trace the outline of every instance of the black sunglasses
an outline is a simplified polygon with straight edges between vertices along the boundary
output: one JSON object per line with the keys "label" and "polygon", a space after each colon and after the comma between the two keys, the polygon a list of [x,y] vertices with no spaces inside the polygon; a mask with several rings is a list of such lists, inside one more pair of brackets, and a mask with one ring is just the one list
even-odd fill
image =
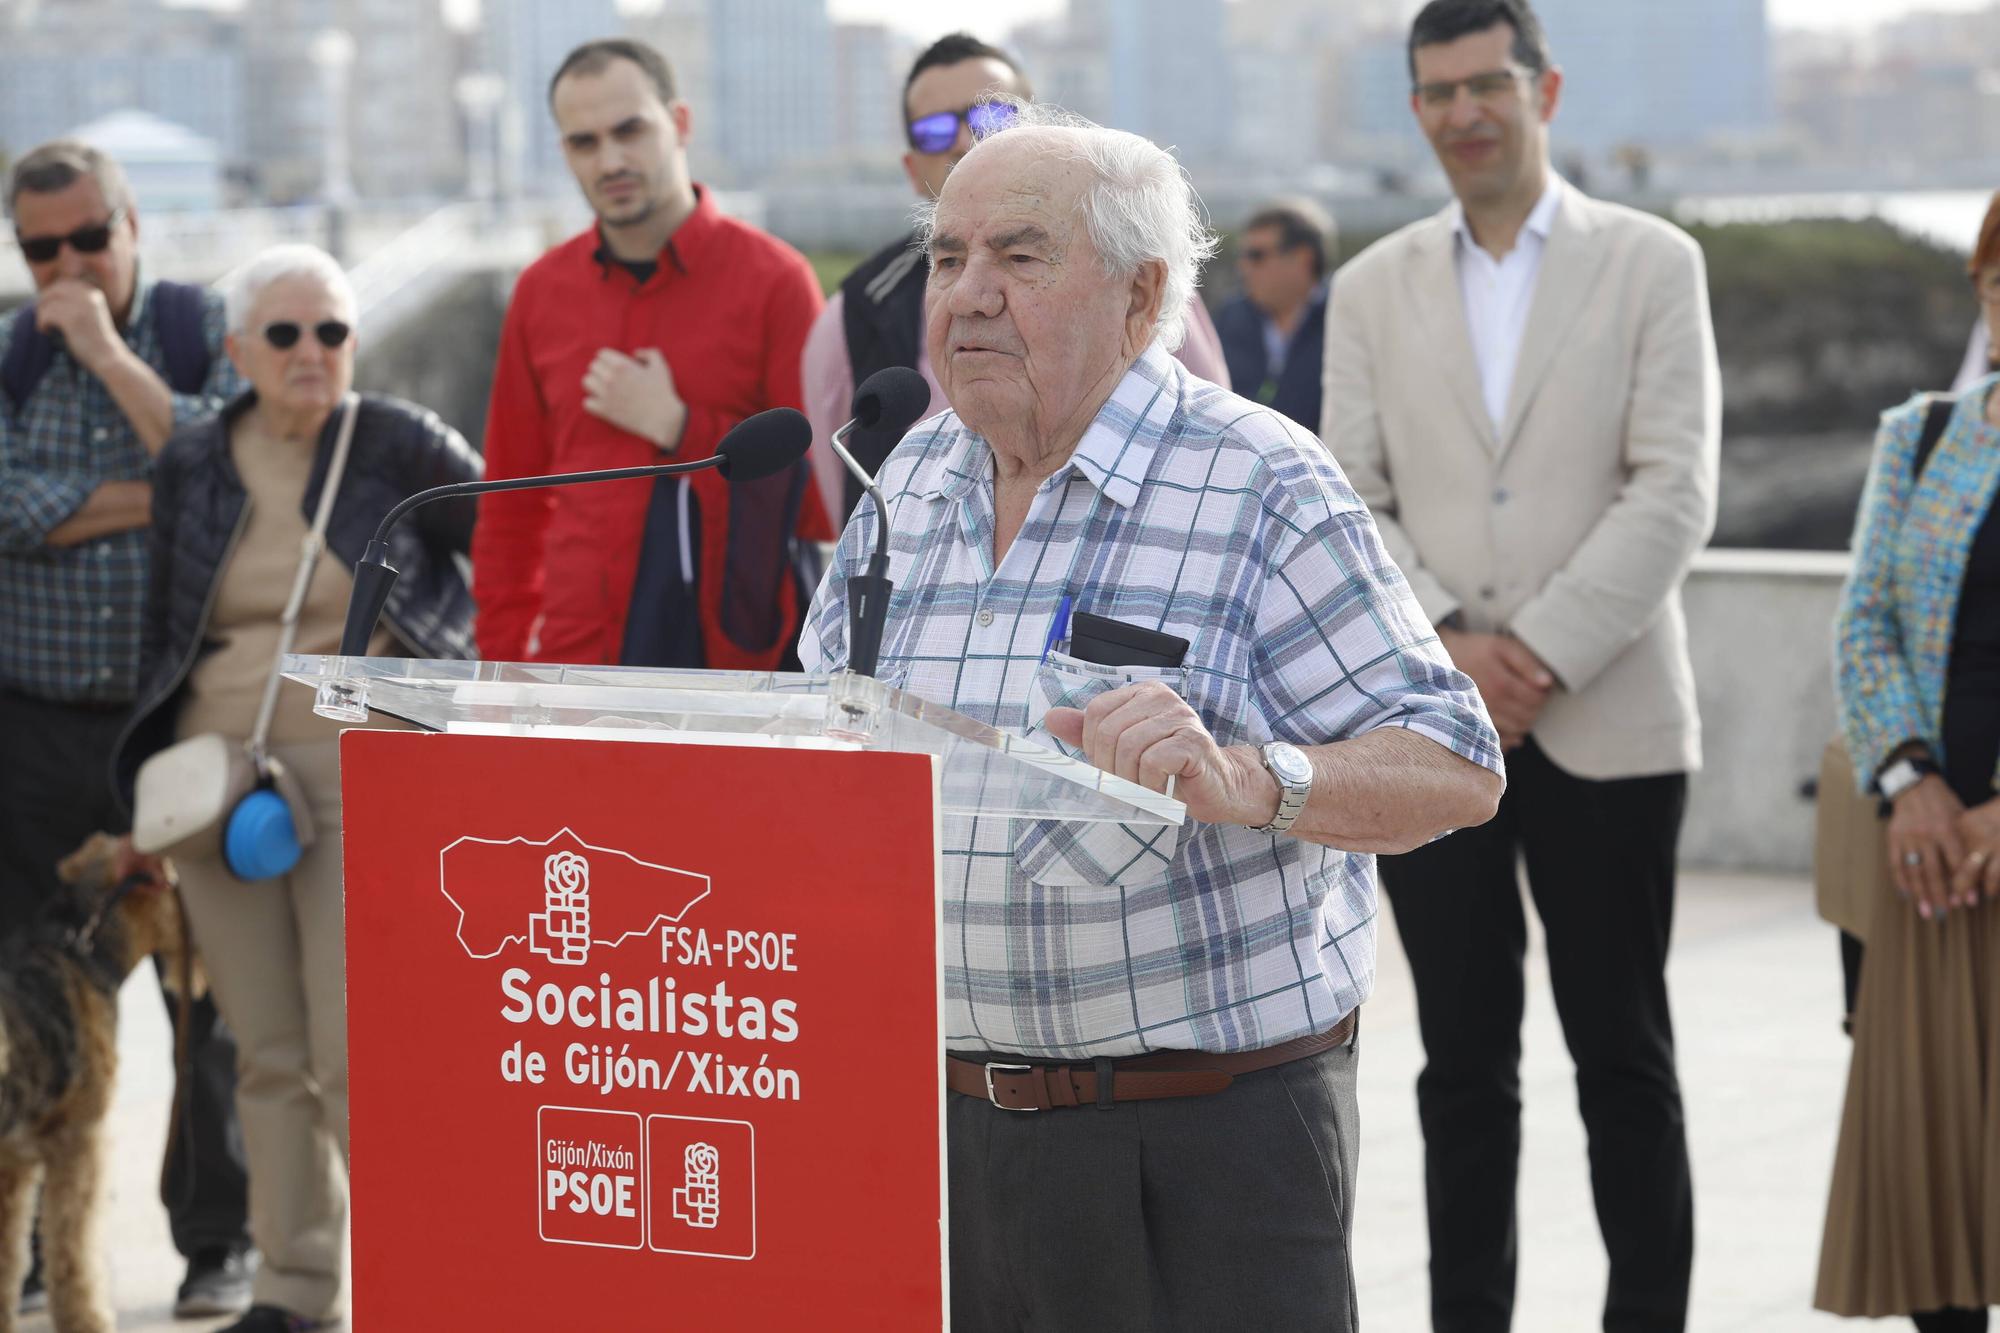
{"label": "black sunglasses", "polygon": [[[278,321],[266,325],[263,331],[266,341],[273,347],[280,350],[290,349],[299,342],[303,331],[299,323],[292,321]],[[325,320],[312,325],[312,332],[321,345],[329,349],[337,348],[345,342],[351,332],[349,324],[335,320]]]}
{"label": "black sunglasses", "polygon": [[1018,108],[1007,102],[979,103],[961,110],[943,111],[924,116],[907,123],[907,136],[911,147],[918,152],[936,154],[949,151],[957,140],[961,124],[968,126],[976,140],[1005,127],[1016,118]]}
{"label": "black sunglasses", "polygon": [[123,207],[112,211],[105,222],[83,226],[63,236],[49,236],[25,237],[16,232],[17,241],[25,259],[32,263],[46,263],[56,259],[65,243],[82,255],[101,253],[109,246],[113,231],[123,219],[125,213]]}

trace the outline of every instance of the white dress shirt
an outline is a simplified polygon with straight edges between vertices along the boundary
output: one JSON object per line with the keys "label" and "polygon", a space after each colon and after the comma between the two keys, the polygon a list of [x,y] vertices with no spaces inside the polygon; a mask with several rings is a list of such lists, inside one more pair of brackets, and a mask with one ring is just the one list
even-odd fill
{"label": "white dress shirt", "polygon": [[1496,432],[1504,425],[1511,387],[1547,240],[1561,201],[1562,181],[1551,172],[1542,195],[1523,226],[1511,251],[1497,260],[1474,240],[1461,203],[1451,204],[1456,266],[1471,341],[1481,381],[1484,400]]}
{"label": "white dress shirt", "polygon": [[1261,329],[1266,356],[1266,379],[1274,381],[1282,376],[1286,363],[1286,355],[1290,339],[1286,333],[1270,315],[1260,315]]}

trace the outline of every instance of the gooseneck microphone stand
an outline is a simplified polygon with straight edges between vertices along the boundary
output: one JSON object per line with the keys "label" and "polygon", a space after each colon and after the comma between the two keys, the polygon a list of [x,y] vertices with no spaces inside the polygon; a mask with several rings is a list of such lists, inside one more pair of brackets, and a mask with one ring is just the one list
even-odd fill
{"label": "gooseneck microphone stand", "polygon": [[399,572],[389,564],[387,538],[400,518],[416,507],[442,499],[510,491],[682,475],[715,468],[731,480],[752,480],[779,472],[802,458],[810,442],[812,428],[804,416],[792,408],[774,408],[748,418],[730,430],[710,457],[688,462],[449,484],[417,492],[395,505],[384,517],[354,572],[354,585],[343,630],[340,655],[362,658]]}
{"label": "gooseneck microphone stand", "polygon": [[877,669],[880,647],[893,586],[888,576],[888,513],[884,499],[875,481],[846,448],[845,439],[859,424],[852,420],[835,432],[831,439],[833,449],[876,506],[877,518],[874,550],[870,558],[867,573],[850,576],[846,586],[849,616],[849,669],[858,674],[873,677]]}
{"label": "gooseneck microphone stand", "polygon": [[888,367],[873,374],[858,387],[851,404],[852,419],[834,433],[830,444],[841,461],[875,504],[877,515],[875,546],[866,573],[850,576],[846,586],[849,616],[848,668],[857,675],[875,676],[893,586],[888,577],[888,512],[885,500],[873,477],[846,448],[846,440],[856,431],[870,431],[898,441],[923,414],[930,401],[930,387],[919,373],[907,367]]}

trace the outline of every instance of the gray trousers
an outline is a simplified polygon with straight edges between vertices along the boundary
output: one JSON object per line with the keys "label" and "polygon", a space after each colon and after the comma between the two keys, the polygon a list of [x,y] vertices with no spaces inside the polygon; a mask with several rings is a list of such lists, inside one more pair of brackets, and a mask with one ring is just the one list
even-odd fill
{"label": "gray trousers", "polygon": [[951,1324],[960,1333],[1256,1330],[1261,1333],[1309,1330],[1353,1333],[1358,1327],[1349,1241],[1358,1150],[1357,1039],[1333,1051],[1238,1078],[1219,1094],[1037,1112],[1009,1112],[965,1095],[947,1093]]}

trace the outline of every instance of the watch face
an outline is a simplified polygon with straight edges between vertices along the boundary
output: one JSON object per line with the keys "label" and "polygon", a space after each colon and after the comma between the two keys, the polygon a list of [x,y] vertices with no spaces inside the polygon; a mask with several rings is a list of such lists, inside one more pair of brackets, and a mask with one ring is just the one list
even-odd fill
{"label": "watch face", "polygon": [[1298,748],[1287,743],[1275,742],[1267,747],[1264,752],[1268,767],[1286,787],[1300,787],[1310,785],[1314,772],[1309,758]]}

